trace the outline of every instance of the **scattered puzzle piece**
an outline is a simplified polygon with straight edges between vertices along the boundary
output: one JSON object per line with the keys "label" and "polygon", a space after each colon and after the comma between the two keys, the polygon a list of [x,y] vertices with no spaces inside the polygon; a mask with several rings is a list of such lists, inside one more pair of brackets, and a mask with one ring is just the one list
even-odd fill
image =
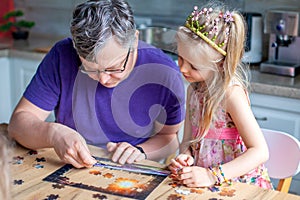
{"label": "scattered puzzle piece", "polygon": [[46,162],[46,160],[43,156],[42,158],[36,158],[35,160],[38,162]]}
{"label": "scattered puzzle piece", "polygon": [[215,186],[211,186],[213,187],[208,187],[208,189],[212,192],[218,192],[219,190],[219,188]]}
{"label": "scattered puzzle piece", "polygon": [[39,153],[35,150],[30,150],[30,152],[29,150],[27,154],[30,155],[35,155]]}
{"label": "scattered puzzle piece", "polygon": [[168,200],[184,200],[185,199],[184,196],[176,194],[170,194],[172,195],[168,196]]}
{"label": "scattered puzzle piece", "polygon": [[106,195],[98,194],[93,194],[93,198],[103,200],[107,200],[108,199]]}
{"label": "scattered puzzle piece", "polygon": [[179,194],[185,195],[189,195],[191,193],[190,190],[176,189],[175,192]]}
{"label": "scattered puzzle piece", "polygon": [[33,167],[37,168],[35,169],[39,169],[44,168],[44,166],[38,163],[39,164],[33,164]]}
{"label": "scattered puzzle piece", "polygon": [[48,195],[46,199],[43,200],[57,200],[59,197],[59,195],[49,194],[51,195]]}
{"label": "scattered puzzle piece", "polygon": [[193,189],[189,190],[192,192],[190,193],[195,193],[200,194],[204,193],[204,191],[200,189],[191,188]]}
{"label": "scattered puzzle piece", "polygon": [[24,159],[24,157],[18,156],[14,157],[13,158],[12,164],[22,164]]}
{"label": "scattered puzzle piece", "polygon": [[173,188],[181,186],[181,184],[180,183],[176,181],[173,181],[168,184],[169,185]]}
{"label": "scattered puzzle piece", "polygon": [[20,179],[18,180],[14,180],[14,185],[21,185],[25,182],[24,181]]}
{"label": "scattered puzzle piece", "polygon": [[224,196],[233,197],[235,195],[235,191],[237,190],[233,189],[223,188],[219,194],[219,195]]}
{"label": "scattered puzzle piece", "polygon": [[60,189],[65,188],[65,186],[61,184],[52,184],[52,187],[55,189]]}

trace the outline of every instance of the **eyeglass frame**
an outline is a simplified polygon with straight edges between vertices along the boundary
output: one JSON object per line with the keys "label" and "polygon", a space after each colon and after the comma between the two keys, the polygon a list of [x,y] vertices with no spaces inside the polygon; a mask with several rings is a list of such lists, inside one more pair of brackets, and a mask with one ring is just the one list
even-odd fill
{"label": "eyeglass frame", "polygon": [[108,74],[112,74],[121,73],[124,71],[125,71],[127,63],[128,63],[129,56],[131,51],[131,47],[130,49],[129,47],[128,52],[125,59],[124,66],[123,64],[122,68],[118,69],[109,69],[97,70],[99,69],[95,70],[85,70],[83,65],[80,66],[79,69],[82,73],[89,75],[93,74],[97,74],[98,75],[102,73]]}

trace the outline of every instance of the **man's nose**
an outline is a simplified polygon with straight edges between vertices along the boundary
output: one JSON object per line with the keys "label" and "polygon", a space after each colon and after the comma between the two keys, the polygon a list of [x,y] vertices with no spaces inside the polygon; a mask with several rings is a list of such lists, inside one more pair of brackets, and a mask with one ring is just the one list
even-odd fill
{"label": "man's nose", "polygon": [[99,76],[99,80],[98,80],[102,85],[103,83],[103,85],[107,83],[110,78],[110,75],[105,73],[100,73]]}

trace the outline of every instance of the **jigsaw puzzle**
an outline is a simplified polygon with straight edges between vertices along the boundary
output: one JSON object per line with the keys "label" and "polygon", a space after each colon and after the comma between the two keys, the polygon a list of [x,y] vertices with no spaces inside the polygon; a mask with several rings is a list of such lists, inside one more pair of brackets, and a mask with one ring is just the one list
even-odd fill
{"label": "jigsaw puzzle", "polygon": [[69,186],[98,192],[125,197],[137,199],[144,199],[169,175],[169,171],[159,168],[136,164],[129,164],[121,165],[111,162],[109,159],[96,157],[97,162],[91,169],[77,169],[68,163],[62,167],[43,179],[43,181],[53,182],[57,184]]}

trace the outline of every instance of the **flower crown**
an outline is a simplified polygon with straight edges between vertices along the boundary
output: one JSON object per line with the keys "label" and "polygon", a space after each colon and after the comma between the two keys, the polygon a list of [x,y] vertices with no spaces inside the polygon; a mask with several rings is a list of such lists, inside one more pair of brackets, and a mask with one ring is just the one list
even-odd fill
{"label": "flower crown", "polygon": [[[225,37],[224,41],[218,44],[215,43],[215,41],[219,32],[218,28],[218,24],[220,20],[224,20],[225,23],[229,25],[230,23],[234,21],[232,15],[233,14],[228,11],[225,12],[225,14],[221,12],[219,13],[218,17],[213,20],[210,21],[210,14],[213,10],[212,8],[206,9],[208,8],[203,8],[202,10],[198,10],[198,6],[194,6],[194,11],[187,18],[185,26],[199,36],[206,42],[214,48],[223,55],[225,56],[228,54],[220,47],[223,47],[227,42],[230,29],[231,28],[227,27],[225,29]],[[213,28],[208,32],[203,32],[204,28],[210,24],[213,24]],[[204,25],[199,23],[199,19],[203,17],[206,17]],[[213,35],[210,39],[206,36]]]}

